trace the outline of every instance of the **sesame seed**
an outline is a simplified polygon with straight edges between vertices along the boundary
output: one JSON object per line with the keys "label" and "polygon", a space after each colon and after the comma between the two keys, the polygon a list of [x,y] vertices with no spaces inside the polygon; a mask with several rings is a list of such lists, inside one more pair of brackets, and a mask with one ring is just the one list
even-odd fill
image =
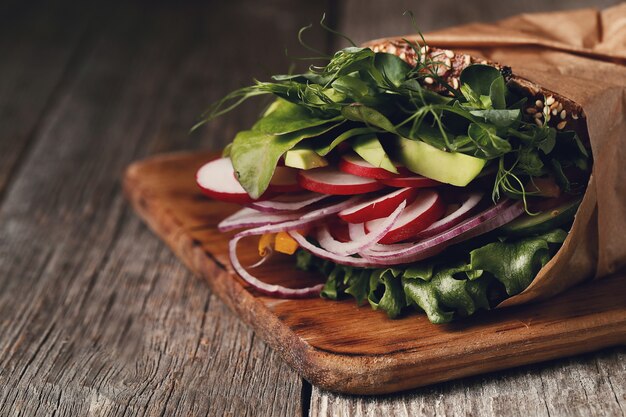
{"label": "sesame seed", "polygon": [[535,115],[534,113],[534,118],[539,119],[541,119],[543,117],[543,113],[539,112],[538,111]]}
{"label": "sesame seed", "polygon": [[562,110],[560,113],[560,117],[561,119],[565,119],[567,114],[566,110]]}
{"label": "sesame seed", "polygon": [[544,105],[542,100],[536,100],[535,104],[537,108],[543,108]]}
{"label": "sesame seed", "polygon": [[551,113],[553,116],[557,116],[558,112],[559,111],[555,108],[553,109],[552,109]]}
{"label": "sesame seed", "polygon": [[557,101],[553,102],[550,106],[550,109],[553,110],[557,109],[559,104],[559,102],[555,102]]}
{"label": "sesame seed", "polygon": [[546,100],[546,105],[550,106],[551,105],[553,104],[555,100],[553,96],[549,96]]}
{"label": "sesame seed", "polygon": [[387,49],[387,52],[391,54],[395,54],[396,52],[396,47],[393,45],[389,45]]}
{"label": "sesame seed", "polygon": [[572,114],[572,119],[577,120],[579,119],[579,115],[575,113]]}
{"label": "sesame seed", "polygon": [[399,56],[400,59],[405,60],[406,58],[406,54],[405,52],[401,52]]}
{"label": "sesame seed", "polygon": [[454,52],[450,50],[445,50],[444,52],[447,57],[451,59],[454,57]]}
{"label": "sesame seed", "polygon": [[543,124],[541,120],[537,118],[535,119],[534,119],[536,124],[541,127],[542,125],[543,127]]}
{"label": "sesame seed", "polygon": [[563,109],[563,105],[560,101],[557,108],[560,113]]}
{"label": "sesame seed", "polygon": [[425,83],[428,84],[432,84],[434,83],[434,79],[431,77],[425,77],[424,80]]}
{"label": "sesame seed", "polygon": [[444,64],[447,68],[451,68],[452,66],[451,60],[449,58],[445,58],[443,62]]}
{"label": "sesame seed", "polygon": [[452,78],[451,79],[452,86],[454,89],[458,89],[459,87],[459,82],[458,78],[454,77]]}
{"label": "sesame seed", "polygon": [[527,113],[531,115],[537,114],[538,110],[537,109],[533,107],[530,107],[525,110],[526,112]]}
{"label": "sesame seed", "polygon": [[560,130],[564,129],[567,123],[566,121],[562,121],[557,124],[557,129]]}
{"label": "sesame seed", "polygon": [[470,65],[471,63],[471,57],[469,55],[465,55],[464,57],[464,61],[465,65]]}

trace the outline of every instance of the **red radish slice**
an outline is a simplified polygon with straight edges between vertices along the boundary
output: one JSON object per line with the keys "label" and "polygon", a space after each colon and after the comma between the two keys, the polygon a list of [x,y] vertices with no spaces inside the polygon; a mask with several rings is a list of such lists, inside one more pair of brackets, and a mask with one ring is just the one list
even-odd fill
{"label": "red radish slice", "polygon": [[298,181],[301,187],[318,193],[334,195],[351,195],[360,194],[377,191],[385,186],[375,180],[356,176],[338,171],[333,167],[325,167],[298,172]]}
{"label": "red radish slice", "polygon": [[268,186],[268,190],[271,192],[282,193],[297,192],[302,190],[298,183],[297,176],[299,170],[294,168],[283,166],[277,166]]}
{"label": "red radish slice", "polygon": [[271,213],[274,212],[279,212],[296,211],[327,198],[331,196],[316,193],[304,192],[305,193],[289,194],[284,194],[269,200],[257,201],[250,204],[250,207],[259,211]]}
{"label": "red radish slice", "polygon": [[417,188],[404,188],[393,192],[370,200],[342,211],[338,213],[338,216],[348,223],[361,223],[380,218],[389,216],[401,202],[406,200],[409,204],[413,202],[419,191]]}
{"label": "red radish slice", "polygon": [[373,230],[368,234],[359,239],[346,242],[341,242],[334,240],[326,224],[320,228],[317,235],[317,239],[321,247],[329,251],[338,255],[351,255],[362,251],[377,243],[392,228],[406,206],[406,200],[403,200],[391,214],[377,225],[377,229]]}
{"label": "red radish slice", "polygon": [[373,262],[392,264],[400,264],[420,261],[434,255],[449,246],[491,231],[507,223],[520,216],[524,211],[523,202],[519,201],[513,203],[509,200],[504,200],[461,223],[439,234],[408,247],[397,247],[400,245],[389,245],[386,252],[376,251],[378,252],[366,251],[362,255]]}
{"label": "red radish slice", "polygon": [[[379,242],[384,244],[388,244],[397,242],[412,238],[417,233],[425,229],[439,219],[445,212],[446,206],[443,200],[437,192],[432,190],[423,190],[417,197],[414,202],[405,209],[392,228]],[[386,220],[378,219],[367,222],[365,226],[368,231],[374,230],[380,227],[380,224]]]}
{"label": "red radish slice", "polygon": [[341,158],[338,167],[343,172],[361,177],[377,179],[387,179],[396,177],[399,175],[378,167],[374,166],[359,156],[353,153],[349,153],[341,156]]}
{"label": "red radish slice", "polygon": [[400,187],[423,188],[432,187],[441,185],[441,183],[435,180],[426,177],[415,175],[411,175],[409,176],[392,178],[388,179],[382,179],[378,181],[384,184],[393,187]]}
{"label": "red radish slice", "polygon": [[440,233],[454,226],[467,218],[478,205],[485,194],[479,193],[471,193],[458,209],[432,224],[427,228],[415,235],[413,239],[416,241],[431,237]]}
{"label": "red radish slice", "polygon": [[234,169],[230,158],[219,158],[205,164],[197,171],[196,178],[196,182],[204,194],[217,200],[241,204],[246,204],[254,201],[235,178]]}

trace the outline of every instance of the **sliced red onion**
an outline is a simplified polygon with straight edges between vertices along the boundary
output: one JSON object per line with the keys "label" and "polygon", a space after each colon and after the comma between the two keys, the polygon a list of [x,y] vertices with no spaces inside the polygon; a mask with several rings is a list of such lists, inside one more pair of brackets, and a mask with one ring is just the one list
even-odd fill
{"label": "sliced red onion", "polygon": [[447,230],[464,220],[471,214],[472,210],[478,206],[484,195],[483,193],[471,193],[457,210],[430,225],[430,226],[422,231],[417,233],[413,239],[413,240],[418,241],[434,236]]}
{"label": "sliced red onion", "polygon": [[223,232],[239,228],[255,227],[270,224],[274,224],[296,219],[300,218],[304,214],[300,213],[264,213],[251,208],[244,208],[231,215],[218,224],[218,231]]}
{"label": "sliced red onion", "polygon": [[[317,236],[318,242],[323,249],[338,255],[352,255],[364,250],[377,243],[395,224],[398,218],[406,206],[407,203],[405,199],[394,211],[390,216],[386,218],[373,230],[357,239],[354,239],[348,242],[341,242],[336,240],[332,237],[327,225],[322,226],[319,230]],[[364,227],[362,223],[360,228]],[[350,223],[349,227],[353,226]]]}
{"label": "sliced red onion", "polygon": [[398,249],[391,247],[385,252],[364,251],[363,256],[373,262],[384,262],[388,265],[415,262],[430,257],[451,245],[491,231],[513,220],[524,212],[523,202],[519,201],[512,204],[509,200],[504,200],[473,217],[437,235],[417,243],[408,248]]}
{"label": "sliced red onion", "polygon": [[[392,246],[397,249],[402,249],[410,247],[416,243],[400,243],[391,245],[387,245],[376,243],[365,249],[365,251],[370,252],[377,252],[381,251],[386,252],[390,249],[387,247]],[[357,224],[349,224],[348,229],[351,240],[363,239],[367,234],[365,231],[365,227],[364,223],[359,223]],[[363,250],[360,252],[364,252]]]}
{"label": "sliced red onion", "polygon": [[316,256],[320,258],[329,260],[339,264],[364,268],[383,266],[387,264],[382,262],[372,261],[362,258],[340,255],[330,252],[311,243],[301,234],[297,231],[293,230],[288,233],[297,241],[297,242],[301,247]]}
{"label": "sliced red onion", "polygon": [[268,284],[251,275],[241,264],[237,256],[236,250],[238,242],[244,236],[235,236],[229,243],[229,252],[231,263],[236,272],[241,276],[241,278],[261,293],[274,297],[285,298],[307,298],[313,296],[317,296],[323,287],[323,284],[319,284],[314,286],[295,289],[277,285]]}
{"label": "sliced red onion", "polygon": [[327,198],[332,197],[329,195],[310,192],[309,193],[287,194],[268,200],[251,202],[250,207],[262,212],[296,211]]}
{"label": "sliced red onion", "polygon": [[299,229],[306,227],[315,223],[321,219],[336,213],[361,201],[361,197],[352,197],[350,199],[303,214],[297,214],[298,219],[280,223],[270,224],[239,232],[235,237],[240,237],[263,234],[266,233],[274,233]]}

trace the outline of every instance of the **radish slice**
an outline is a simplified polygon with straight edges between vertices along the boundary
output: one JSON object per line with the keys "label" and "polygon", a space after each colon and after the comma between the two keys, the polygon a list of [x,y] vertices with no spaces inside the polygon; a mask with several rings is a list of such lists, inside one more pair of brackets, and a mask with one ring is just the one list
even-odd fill
{"label": "radish slice", "polygon": [[297,192],[303,190],[298,183],[297,177],[299,169],[297,169],[284,166],[277,166],[268,186],[268,190],[271,192],[282,193]]}
{"label": "radish slice", "polygon": [[229,253],[232,266],[239,275],[245,281],[258,291],[266,295],[282,298],[307,298],[313,296],[317,296],[323,287],[323,284],[319,284],[311,287],[295,289],[284,287],[284,286],[268,284],[251,275],[241,264],[237,256],[237,245],[239,241],[244,236],[235,236],[229,243]]}
{"label": "radish slice", "polygon": [[244,208],[221,221],[218,225],[218,230],[223,232],[239,228],[254,227],[279,223],[300,218],[304,213],[266,213],[250,208]]}
{"label": "radish slice", "polygon": [[418,190],[414,188],[404,188],[393,192],[349,208],[338,213],[338,216],[348,223],[362,223],[367,221],[389,216],[395,210],[399,203],[406,200],[410,204],[418,194]]}
{"label": "radish slice", "polygon": [[250,207],[262,212],[296,211],[327,198],[331,197],[323,194],[305,192],[307,193],[289,194],[282,195],[269,200],[251,202]]}
{"label": "radish slice", "polygon": [[343,172],[365,178],[382,179],[387,179],[400,176],[399,175],[379,167],[374,166],[359,156],[353,153],[348,153],[343,155],[342,154],[338,167]]}
{"label": "radish slice", "polygon": [[510,200],[504,200],[471,218],[439,234],[408,247],[398,248],[394,245],[389,245],[387,252],[380,252],[364,251],[363,256],[374,262],[385,262],[389,264],[397,264],[415,262],[430,257],[451,245],[491,231],[507,223],[520,216],[524,211],[523,202],[519,201],[512,204]]}
{"label": "radish slice", "polygon": [[[423,190],[417,197],[414,202],[405,209],[395,224],[384,237],[380,239],[380,243],[386,244],[393,243],[412,238],[414,235],[428,227],[440,218],[444,214],[446,206],[443,200],[438,193],[432,190]],[[366,230],[371,231],[379,228],[384,219],[371,220],[365,224]]]}
{"label": "radish slice", "polygon": [[377,191],[385,186],[373,179],[360,177],[338,171],[333,167],[325,167],[298,172],[298,181],[301,187],[319,193],[334,195],[351,195],[360,194]]}
{"label": "radish slice", "polygon": [[470,215],[473,209],[477,207],[485,194],[480,193],[471,193],[459,208],[443,218],[435,222],[425,229],[415,235],[413,240],[418,241],[441,233],[462,221]]}
{"label": "radish slice", "polygon": [[412,176],[399,177],[387,179],[382,179],[378,181],[385,185],[393,187],[402,187],[423,188],[432,187],[441,185],[441,183],[435,180],[426,177],[415,175],[410,175]]}
{"label": "radish slice", "polygon": [[248,194],[235,177],[234,169],[230,158],[219,158],[205,164],[197,171],[196,178],[196,182],[204,194],[217,200],[241,204],[246,204],[254,201]]}
{"label": "radish slice", "polygon": [[320,228],[317,235],[317,239],[321,247],[329,251],[338,255],[351,255],[364,250],[376,243],[392,228],[406,206],[406,200],[403,200],[390,216],[386,218],[379,224],[377,229],[373,230],[368,234],[359,239],[346,242],[341,242],[337,241],[332,237],[327,225]]}

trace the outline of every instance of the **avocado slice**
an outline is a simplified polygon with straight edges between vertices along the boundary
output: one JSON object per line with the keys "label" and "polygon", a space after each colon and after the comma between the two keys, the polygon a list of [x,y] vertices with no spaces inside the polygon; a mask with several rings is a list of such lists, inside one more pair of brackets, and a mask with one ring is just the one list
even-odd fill
{"label": "avocado slice", "polygon": [[366,135],[362,135],[355,138],[352,143],[353,150],[366,161],[372,165],[386,170],[387,171],[397,174],[398,173],[397,169],[385,151],[376,135],[370,134]]}
{"label": "avocado slice", "polygon": [[404,166],[413,172],[441,182],[457,186],[465,186],[480,174],[487,161],[482,159],[456,152],[448,152],[444,151],[418,140],[412,140],[401,137],[398,137],[397,147],[398,151],[397,157]]}
{"label": "avocado slice", "polygon": [[301,148],[299,149],[293,149],[286,152],[284,158],[285,166],[306,170],[316,168],[327,166],[328,164],[327,160],[323,157],[319,155],[313,150]]}
{"label": "avocado slice", "polygon": [[518,236],[529,236],[542,234],[559,227],[572,221],[583,198],[579,198],[563,204],[557,207],[541,213],[535,216],[531,216],[526,214],[520,217],[500,228],[501,231],[509,235]]}

